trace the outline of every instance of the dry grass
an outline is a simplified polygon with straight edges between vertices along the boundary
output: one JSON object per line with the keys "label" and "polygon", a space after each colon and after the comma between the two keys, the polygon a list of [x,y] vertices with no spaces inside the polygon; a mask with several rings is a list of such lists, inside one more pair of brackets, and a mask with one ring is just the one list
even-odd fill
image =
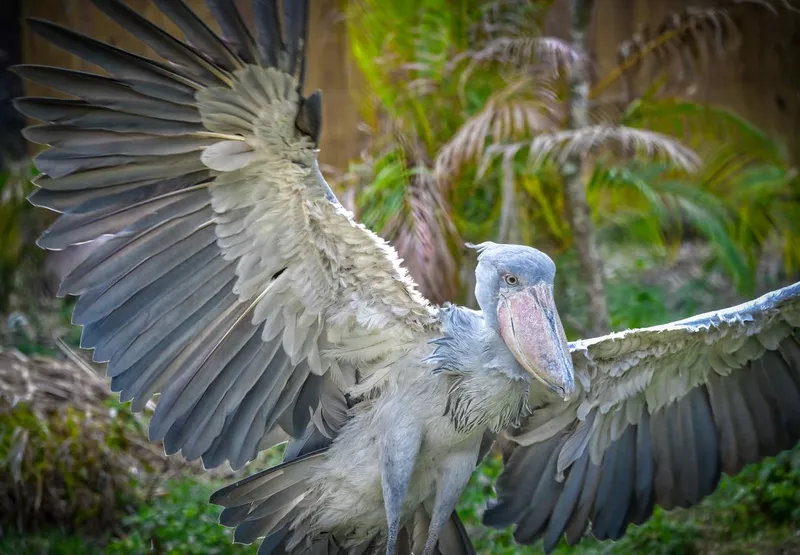
{"label": "dry grass", "polygon": [[166,474],[184,465],[177,459],[167,460],[159,446],[149,443],[146,437],[146,418],[117,409],[104,380],[89,367],[79,363],[42,357],[28,357],[17,351],[0,351],[0,529],[8,527],[21,533],[55,526],[64,530],[100,534],[114,530],[121,516],[152,495]]}

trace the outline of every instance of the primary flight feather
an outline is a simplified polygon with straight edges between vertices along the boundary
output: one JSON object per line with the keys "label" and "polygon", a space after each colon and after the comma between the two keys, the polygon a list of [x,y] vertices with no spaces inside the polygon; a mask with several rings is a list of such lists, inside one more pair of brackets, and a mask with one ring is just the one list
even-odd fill
{"label": "primary flight feather", "polygon": [[44,38],[107,72],[109,76],[41,66],[17,66],[19,75],[75,98],[18,98],[21,113],[46,123],[25,129],[27,139],[52,147],[35,157],[42,174],[30,202],[62,214],[38,243],[51,250],[94,241],[90,256],[64,277],[59,294],[79,295],[72,320],[83,327],[81,346],[94,349],[94,360],[107,363],[112,389],[139,411],[158,393],[149,435],[167,450],[214,467],[226,461],[240,469],[260,451],[289,439],[282,464],[217,491],[211,501],[225,507],[220,523],[236,527],[235,540],[247,543],[263,538],[258,553],[463,555],[474,551],[454,508],[474,469],[499,433],[507,433],[514,445],[497,486],[499,499],[484,515],[487,525],[516,525],[516,540],[527,544],[542,539],[549,551],[565,536],[572,545],[588,532],[600,538],[620,538],[628,524],[646,521],[656,504],[666,508],[693,505],[715,488],[721,474],[796,444],[800,433],[800,283],[740,306],[666,325],[568,344],[553,299],[554,264],[546,255],[528,246],[480,244],[475,292],[481,311],[452,306],[433,307],[419,294],[391,246],[352,219],[320,175],[316,157],[321,125],[321,95],[303,96],[308,2],[254,0],[254,35],[231,1],[207,0],[223,35],[211,31],[181,0],[153,0],[183,33],[183,40],[168,34],[119,0],[91,0],[96,6],[164,59],[147,59],[39,19],[28,22]]}

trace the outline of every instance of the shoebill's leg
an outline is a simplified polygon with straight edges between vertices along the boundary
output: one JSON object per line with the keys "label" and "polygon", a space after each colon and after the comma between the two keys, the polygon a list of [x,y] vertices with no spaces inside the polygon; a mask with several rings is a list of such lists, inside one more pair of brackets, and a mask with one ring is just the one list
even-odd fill
{"label": "shoebill's leg", "polygon": [[426,543],[422,555],[433,555],[442,529],[450,518],[476,466],[478,456],[479,442],[464,450],[451,453],[443,460],[438,473],[436,494]]}
{"label": "shoebill's leg", "polygon": [[409,487],[422,438],[421,430],[407,427],[397,427],[387,431],[381,451],[382,486],[388,529],[386,555],[395,555],[397,546],[397,539],[400,528],[401,510]]}

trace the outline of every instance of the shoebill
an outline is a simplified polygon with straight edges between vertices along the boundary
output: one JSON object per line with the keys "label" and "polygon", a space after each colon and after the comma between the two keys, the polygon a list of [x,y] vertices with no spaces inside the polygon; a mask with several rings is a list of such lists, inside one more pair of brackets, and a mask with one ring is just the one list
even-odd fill
{"label": "shoebill", "polygon": [[474,551],[454,508],[470,477],[498,434],[506,434],[514,445],[496,486],[498,498],[483,518],[488,526],[516,525],[515,540],[553,549],[563,536],[572,545],[588,532],[599,538],[620,538],[629,523],[645,522],[656,505],[666,508],[693,506],[716,487],[722,472],[733,475],[744,465],[793,446],[800,436],[800,283],[745,304],[665,325],[568,343],[553,300],[554,263],[530,246],[479,244],[475,311],[457,306],[432,307],[417,291],[392,247],[354,220],[323,180],[316,161],[321,124],[321,95],[302,96],[308,7],[305,1],[254,1],[252,30],[229,0],[207,2],[221,34],[208,27],[180,0],[153,0],[182,33],[174,37],[119,0],[91,0],[96,7],[151,49],[158,59],[139,56],[46,21],[30,20],[33,31],[100,70],[97,74],[29,64],[15,68],[19,75],[71,98],[19,98],[15,104],[24,115],[43,122],[24,131],[29,141],[51,146],[35,158],[41,174],[30,202],[62,214],[38,242],[49,250],[95,241],[91,254],[64,277],[59,294],[79,296],[73,318],[96,361],[106,362],[112,389],[137,412],[157,394],[158,403],[150,424],[150,439],[211,469],[226,462],[238,470],[263,450],[288,440],[283,463],[216,492],[210,502],[224,506],[220,523],[235,528],[235,541],[248,543],[263,539],[258,553],[462,555]]}

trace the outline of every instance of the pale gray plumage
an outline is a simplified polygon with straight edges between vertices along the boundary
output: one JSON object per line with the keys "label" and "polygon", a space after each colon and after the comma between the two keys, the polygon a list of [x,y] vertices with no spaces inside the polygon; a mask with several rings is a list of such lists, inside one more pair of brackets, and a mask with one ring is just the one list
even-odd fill
{"label": "pale gray plumage", "polygon": [[620,538],[628,523],[646,521],[656,504],[666,507],[693,505],[715,488],[721,472],[735,473],[746,463],[794,445],[800,436],[800,283],[742,306],[662,326],[568,344],[553,301],[554,264],[545,254],[526,246],[479,244],[476,297],[482,310],[428,305],[402,267],[393,248],[352,219],[322,178],[315,159],[321,124],[321,95],[303,96],[308,4],[297,0],[255,0],[255,30],[248,29],[232,2],[207,1],[224,35],[220,38],[180,0],[155,0],[155,5],[183,31],[185,42],[155,26],[119,0],[91,0],[101,10],[165,59],[161,62],[132,54],[45,21],[31,20],[32,29],[55,44],[108,72],[108,76],[40,66],[18,66],[18,74],[76,99],[24,98],[15,101],[19,111],[44,123],[25,130],[27,139],[53,147],[35,158],[42,175],[30,202],[62,214],[38,242],[43,248],[60,249],[90,241],[96,244],[89,257],[65,276],[59,294],[80,295],[72,320],[83,327],[82,344],[107,363],[112,388],[137,411],[160,394],[149,432],[167,450],[213,467],[226,462],[239,469],[263,450],[288,439],[284,463],[218,491],[211,500],[225,507],[220,523],[236,527],[236,541],[263,540],[258,553],[459,555],[475,553],[453,507],[497,433],[506,432],[515,444],[497,486],[500,500],[485,516],[487,525],[517,524],[516,539],[527,544],[541,538],[549,551],[565,536],[574,545],[589,528],[599,538]]}

